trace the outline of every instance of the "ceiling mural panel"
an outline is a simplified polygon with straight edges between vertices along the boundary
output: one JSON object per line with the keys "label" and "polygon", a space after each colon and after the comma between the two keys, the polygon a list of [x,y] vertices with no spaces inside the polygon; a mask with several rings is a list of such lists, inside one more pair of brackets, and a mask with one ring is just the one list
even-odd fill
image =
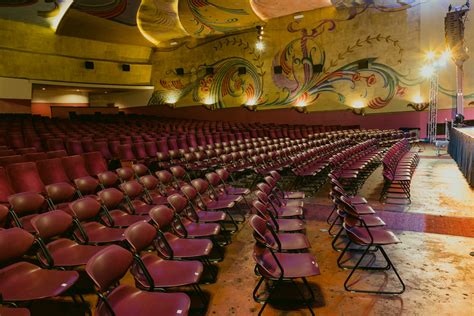
{"label": "ceiling mural panel", "polygon": [[192,37],[202,37],[214,34],[221,34],[236,31],[253,27],[261,23],[260,19],[254,12],[248,0],[237,0],[232,2],[224,0],[181,0],[179,3],[179,15],[181,22]]}
{"label": "ceiling mural panel", "polygon": [[254,11],[260,18],[265,19],[270,19],[284,16],[292,14],[298,12],[302,12],[330,6],[332,5],[331,0],[294,0],[290,1],[284,0],[250,0],[252,7]]}
{"label": "ceiling mural panel", "polygon": [[0,0],[0,19],[16,20],[23,22],[30,23],[50,28],[56,30],[64,15],[71,5],[74,0]]}
{"label": "ceiling mural panel", "polygon": [[136,26],[136,18],[139,6],[140,6],[141,0],[75,0],[72,6],[72,8],[98,17],[107,19],[132,26]]}
{"label": "ceiling mural panel", "polygon": [[137,22],[140,30],[144,37],[155,45],[159,45],[160,43],[183,38],[188,36],[188,34],[183,27],[178,16],[178,0],[142,0],[142,1],[137,14]]}

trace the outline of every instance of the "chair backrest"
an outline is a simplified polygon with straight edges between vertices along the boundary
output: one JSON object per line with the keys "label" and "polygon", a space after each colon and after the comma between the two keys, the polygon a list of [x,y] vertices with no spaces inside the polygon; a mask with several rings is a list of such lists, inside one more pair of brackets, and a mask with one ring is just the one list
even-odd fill
{"label": "chair backrest", "polygon": [[99,202],[95,199],[89,197],[85,197],[74,201],[69,204],[70,208],[75,216],[80,220],[85,220],[93,218],[97,216],[101,210],[101,206]]}
{"label": "chair backrest", "polygon": [[75,178],[74,183],[77,188],[83,195],[86,194],[94,194],[99,186],[99,181],[96,179],[92,177],[81,177],[83,178],[76,179]]}
{"label": "chair backrest", "polygon": [[65,157],[62,158],[62,163],[66,172],[66,173],[71,181],[72,181],[79,178],[89,176],[89,174],[85,166],[84,160],[82,156],[76,155],[75,156],[71,156]]}
{"label": "chair backrest", "polygon": [[11,185],[6,172],[5,168],[1,167],[0,168],[0,203],[6,203],[8,202],[8,198],[9,196],[14,194],[15,193]]}
{"label": "chair backrest", "polygon": [[181,191],[190,201],[194,201],[198,195],[198,193],[196,189],[192,186],[188,184],[186,184],[180,187]]}
{"label": "chair backrest", "polygon": [[264,183],[258,183],[257,186],[258,189],[263,192],[267,194],[268,196],[271,192],[271,188],[268,184]]}
{"label": "chair backrest", "polygon": [[48,160],[50,158],[60,158],[65,157],[67,156],[67,152],[64,150],[55,150],[51,151],[46,152]]}
{"label": "chair backrest", "polygon": [[185,177],[186,173],[185,169],[181,166],[173,166],[169,168],[173,176],[178,179],[183,179]]}
{"label": "chair backrest", "polygon": [[103,158],[108,160],[112,159],[112,155],[108,147],[107,142],[103,141],[104,142],[95,142],[94,145],[94,150],[100,152],[103,157]]}
{"label": "chair backrest", "polygon": [[143,195],[144,191],[144,189],[142,185],[136,180],[130,180],[132,181],[128,181],[121,184],[120,185],[121,190],[131,199],[133,200],[134,199],[139,198]]}
{"label": "chair backrest", "polygon": [[257,215],[251,215],[249,219],[249,224],[252,228],[254,232],[254,236],[257,241],[261,244],[268,248],[276,249],[280,248],[278,242],[275,238],[267,224],[267,221],[261,217]]}
{"label": "chair backrest", "polygon": [[102,172],[108,171],[107,170],[107,164],[100,151],[93,151],[92,152],[88,152],[83,154],[83,157],[86,168],[89,174],[95,176]]}
{"label": "chair backrest", "polygon": [[215,171],[224,182],[228,179],[230,175],[228,171],[224,168],[220,168],[222,169],[218,169]]}
{"label": "chair backrest", "polygon": [[45,189],[44,184],[41,179],[35,164],[34,162],[26,162],[24,163],[18,163],[12,164],[7,167],[7,171],[10,181],[11,185],[15,192],[29,192],[44,193]]}
{"label": "chair backrest", "polygon": [[62,163],[61,158],[54,158],[50,159],[42,160],[35,162],[40,176],[44,184],[48,185],[49,184],[57,183],[62,182],[70,182],[69,178],[67,175]]}
{"label": "chair backrest", "polygon": [[135,174],[140,177],[145,175],[149,174],[149,170],[147,166],[143,164],[139,163],[132,165],[132,168]]}
{"label": "chair backrest", "polygon": [[82,139],[82,147],[85,153],[92,152],[94,152],[95,151],[94,144],[92,139]]}
{"label": "chair backrest", "polygon": [[15,227],[13,228],[0,230],[0,262],[4,262],[12,260],[18,258],[22,256],[30,249],[33,244],[35,239],[33,235],[24,230],[20,228]]}
{"label": "chair backrest", "polygon": [[148,155],[145,148],[145,144],[142,142],[137,142],[133,143],[133,151],[137,159],[144,159],[148,157]]}
{"label": "chair backrest", "polygon": [[209,183],[204,180],[199,178],[191,181],[191,185],[196,189],[199,194],[203,194],[206,193],[209,187]]}
{"label": "chair backrest", "polygon": [[178,213],[182,212],[186,207],[188,203],[187,199],[181,195],[179,194],[171,194],[167,199],[168,202],[174,210]]}
{"label": "chair backrest", "polygon": [[214,187],[219,186],[221,183],[222,185],[221,180],[218,174],[214,172],[209,172],[211,173],[206,173],[206,175],[205,176],[210,185],[211,184]]}
{"label": "chair backrest", "polygon": [[124,198],[124,194],[119,190],[115,188],[108,188],[98,192],[97,194],[104,205],[110,210],[118,208],[121,203],[123,202]]}
{"label": "chair backrest", "polygon": [[118,146],[119,158],[122,160],[135,160],[136,158],[132,150],[132,145],[130,144],[122,144]]}
{"label": "chair backrest", "polygon": [[174,220],[175,212],[171,209],[165,205],[159,205],[155,207],[154,207],[149,211],[149,215],[153,221],[159,228],[161,230],[167,230],[170,226],[173,220]]}
{"label": "chair backrest", "polygon": [[63,211],[59,210],[54,210],[35,216],[31,221],[32,225],[36,232],[40,237],[44,239],[48,239],[62,234],[68,230],[72,225],[73,220],[71,216]]}
{"label": "chair backrest", "polygon": [[99,181],[105,188],[110,187],[112,187],[118,184],[119,182],[119,178],[117,174],[111,171],[104,171],[106,172],[99,173],[97,176],[99,180]]}
{"label": "chair backrest", "polygon": [[154,190],[158,187],[159,183],[158,179],[155,177],[151,175],[144,175],[139,178],[140,183],[148,190]]}
{"label": "chair backrest", "polygon": [[83,150],[81,141],[77,140],[70,140],[66,142],[66,148],[69,155],[78,155],[83,154],[84,150]]}
{"label": "chair backrest", "polygon": [[133,257],[130,252],[119,246],[115,245],[112,245],[102,250],[95,255],[87,262],[86,271],[89,276],[101,292],[104,292],[119,281],[127,272],[133,261]]}
{"label": "chair backrest", "polygon": [[173,181],[173,177],[171,173],[169,171],[165,170],[160,170],[155,173],[158,178],[162,184],[167,185],[171,184]]}
{"label": "chair backrest", "polygon": [[33,192],[22,192],[8,196],[8,201],[12,208],[14,212],[20,215],[39,211],[43,209],[45,205],[45,198],[41,194]]}
{"label": "chair backrest", "polygon": [[0,166],[4,166],[6,167],[12,164],[22,162],[26,162],[26,158],[24,156],[20,155],[13,155],[9,156],[6,156],[0,157]]}
{"label": "chair backrest", "polygon": [[156,237],[157,233],[156,229],[152,225],[148,223],[144,220],[144,221],[134,223],[125,230],[124,234],[127,241],[134,249],[137,253],[145,249],[151,245]]}
{"label": "chair backrest", "polygon": [[33,162],[35,161],[47,159],[47,154],[43,152],[37,152],[33,153],[29,153],[24,155],[24,158],[29,162]]}
{"label": "chair backrest", "polygon": [[134,179],[135,178],[135,174],[133,169],[130,167],[122,167],[115,170],[122,182],[123,181],[129,181]]}
{"label": "chair backrest", "polygon": [[61,150],[66,150],[62,139],[60,138],[53,139],[51,138],[46,140],[47,144],[48,150],[52,151]]}
{"label": "chair backrest", "polygon": [[49,198],[55,203],[67,202],[72,200],[76,192],[76,188],[70,184],[66,182],[58,182],[60,183],[49,184],[51,185],[46,185],[46,191]]}

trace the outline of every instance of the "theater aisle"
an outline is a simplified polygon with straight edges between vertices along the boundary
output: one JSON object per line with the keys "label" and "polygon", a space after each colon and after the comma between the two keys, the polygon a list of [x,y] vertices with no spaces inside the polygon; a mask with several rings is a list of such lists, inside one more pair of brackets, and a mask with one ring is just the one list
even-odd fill
{"label": "theater aisle", "polygon": [[[469,253],[474,250],[474,193],[449,155],[436,156],[433,148],[427,147],[421,154],[421,159],[412,184],[412,204],[407,207],[392,207],[378,203],[382,177],[379,169],[370,177],[360,192],[368,196],[371,203],[380,215],[402,240],[402,244],[387,247],[387,251],[407,286],[406,292],[398,296],[375,296],[363,294],[352,294],[344,290],[343,283],[349,272],[339,269],[336,264],[338,253],[329,248],[332,241],[326,231],[327,225],[324,221],[331,208],[327,193],[327,188],[323,188],[315,198],[307,198],[308,212],[307,234],[313,247],[311,251],[316,257],[321,268],[321,275],[309,279],[318,300],[313,305],[316,314],[323,315],[474,315],[474,258]],[[257,280],[253,270],[252,252],[254,243],[249,226],[245,226],[227,249],[226,260],[220,266],[219,283],[203,287],[212,293],[212,301],[207,315],[250,315],[259,311],[260,305],[253,301],[252,292]],[[278,306],[268,305],[264,315],[308,315],[308,311],[303,307],[297,311],[292,311],[289,302],[282,301]],[[361,273],[358,282],[374,286],[393,281],[390,273],[386,280],[380,272],[367,277],[368,273]],[[294,290],[289,286],[288,291]]]}

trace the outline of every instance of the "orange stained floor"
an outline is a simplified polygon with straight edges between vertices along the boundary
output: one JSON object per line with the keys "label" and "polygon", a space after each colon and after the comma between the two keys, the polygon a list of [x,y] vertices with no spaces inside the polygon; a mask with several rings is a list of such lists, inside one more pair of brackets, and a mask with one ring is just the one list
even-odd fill
{"label": "orange stained floor", "polygon": [[[338,268],[336,262],[339,253],[331,249],[332,238],[328,234],[325,219],[331,208],[327,195],[328,187],[323,187],[316,196],[306,198],[307,214],[307,235],[312,245],[311,253],[315,255],[321,270],[321,275],[308,279],[316,296],[313,306],[316,315],[474,315],[474,257],[469,254],[474,251],[474,190],[470,188],[453,160],[446,156],[436,157],[432,148],[425,148],[412,182],[412,203],[408,206],[397,206],[378,203],[382,180],[380,168],[373,173],[359,192],[366,196],[390,229],[393,229],[403,243],[385,248],[393,263],[397,268],[406,285],[406,292],[397,296],[386,296],[350,293],[344,290],[343,284],[349,272]],[[194,315],[257,315],[261,305],[253,301],[252,292],[258,280],[254,273],[252,254],[254,243],[250,227],[245,222],[234,236],[232,244],[226,247],[225,260],[217,264],[219,270],[218,281],[213,284],[203,284],[202,288],[210,297],[210,304],[204,312],[195,309]],[[309,315],[308,310],[294,297],[295,289],[289,286],[279,291],[272,303],[267,306],[264,315]],[[361,271],[356,274],[353,285],[364,288],[392,289],[396,284],[392,272],[375,272]],[[43,302],[32,305],[33,315],[84,315],[80,310],[70,304],[54,304]],[[122,283],[134,284],[132,277],[127,274]],[[87,294],[87,300],[94,306],[96,298]]]}

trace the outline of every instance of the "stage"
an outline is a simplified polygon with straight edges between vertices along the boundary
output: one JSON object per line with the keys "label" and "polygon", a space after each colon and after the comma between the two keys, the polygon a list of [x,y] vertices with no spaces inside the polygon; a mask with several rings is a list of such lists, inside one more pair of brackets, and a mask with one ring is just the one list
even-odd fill
{"label": "stage", "polygon": [[466,127],[462,128],[455,128],[451,129],[450,141],[448,151],[451,156],[457,163],[460,169],[471,186],[472,188],[474,185],[474,127]]}

